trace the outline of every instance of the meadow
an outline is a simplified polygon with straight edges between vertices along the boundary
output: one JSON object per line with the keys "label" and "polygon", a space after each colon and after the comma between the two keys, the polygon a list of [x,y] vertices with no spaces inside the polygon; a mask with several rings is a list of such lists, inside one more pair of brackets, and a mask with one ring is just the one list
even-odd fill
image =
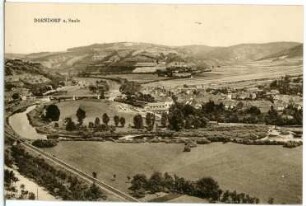
{"label": "meadow", "polygon": [[[222,189],[236,190],[238,192],[243,192],[260,198],[261,203],[267,202],[269,198],[274,198],[274,203],[301,203],[302,199],[302,146],[292,149],[287,149],[280,146],[256,145],[244,145],[228,143],[227,144],[217,143],[206,145],[199,145],[189,153],[182,152],[184,145],[180,144],[150,143],[128,144],[123,144],[108,142],[60,142],[55,148],[43,149],[59,158],[89,174],[95,171],[98,175],[98,179],[106,182],[124,191],[128,191],[129,184],[127,181],[127,176],[131,177],[138,173],[143,173],[149,176],[155,171],[166,172],[179,175],[191,180],[206,176],[210,176],[218,181]],[[116,179],[111,178],[116,174]]]}
{"label": "meadow", "polygon": [[84,120],[84,124],[87,125],[90,121],[94,122],[95,118],[99,116],[101,123],[102,121],[102,114],[107,113],[110,118],[110,122],[108,123],[114,125],[113,118],[116,114],[117,115],[126,119],[126,125],[130,124],[129,123],[133,124],[133,118],[137,113],[137,111],[130,110],[130,109],[123,110],[120,108],[126,108],[127,107],[124,103],[114,102],[106,100],[93,100],[95,99],[90,100],[86,99],[88,100],[69,101],[65,101],[57,103],[58,108],[59,108],[61,113],[60,116],[60,121],[62,121],[63,122],[66,117],[71,117],[76,123],[77,121],[76,113],[79,107],[83,109],[86,113],[86,117]]}

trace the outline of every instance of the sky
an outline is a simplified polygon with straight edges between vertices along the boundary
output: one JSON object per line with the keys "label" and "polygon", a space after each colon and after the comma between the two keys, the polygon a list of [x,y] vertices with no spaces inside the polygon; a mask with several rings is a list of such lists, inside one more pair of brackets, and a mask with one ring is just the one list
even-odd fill
{"label": "sky", "polygon": [[[69,48],[97,43],[124,42],[144,42],[175,46],[196,44],[214,46],[229,46],[244,43],[262,43],[280,41],[288,41],[303,42],[303,6],[295,6],[231,5],[184,5],[124,4],[54,4],[47,3],[43,4],[15,3],[5,3],[5,53],[30,53],[52,51],[64,51]],[[80,23],[35,23],[33,18],[44,18],[79,19]]]}

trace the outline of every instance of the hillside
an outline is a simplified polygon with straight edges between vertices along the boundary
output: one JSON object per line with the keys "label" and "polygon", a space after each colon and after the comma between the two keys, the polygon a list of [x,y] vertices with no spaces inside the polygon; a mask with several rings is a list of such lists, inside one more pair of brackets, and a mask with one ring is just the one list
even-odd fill
{"label": "hillside", "polygon": [[119,42],[115,43],[95,44],[86,46],[71,48],[63,52],[45,52],[26,55],[22,59],[37,62],[50,69],[63,73],[69,72],[92,71],[96,72],[100,71],[121,73],[121,71],[130,72],[141,64],[145,63],[154,64],[158,64],[161,62],[169,63],[175,61],[182,61],[195,64],[200,67],[207,68],[214,66],[236,64],[240,62],[246,62],[269,58],[277,54],[288,54],[287,57],[296,56],[302,56],[302,51],[303,45],[295,42],[277,42],[261,44],[243,44],[226,47],[214,47],[202,45],[174,46],[169,46],[145,43]]}
{"label": "hillside", "polygon": [[48,68],[43,67],[40,63],[36,63],[25,61],[18,59],[5,59],[5,79],[6,83],[13,83],[11,84],[22,82],[26,84],[31,85],[46,83],[54,83],[64,79],[63,76],[53,71],[50,72]]}
{"label": "hillside", "polygon": [[259,60],[270,59],[281,59],[292,58],[303,57],[303,44],[300,44],[296,46],[291,48],[287,49],[281,51],[265,57]]}

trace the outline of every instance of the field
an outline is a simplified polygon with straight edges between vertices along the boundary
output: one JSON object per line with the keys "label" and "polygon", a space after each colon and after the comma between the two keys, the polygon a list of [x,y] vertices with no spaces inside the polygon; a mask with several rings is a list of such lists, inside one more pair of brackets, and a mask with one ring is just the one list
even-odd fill
{"label": "field", "polygon": [[[130,124],[129,123],[133,124],[133,118],[137,113],[138,112],[127,108],[129,106],[125,106],[127,105],[117,102],[113,102],[105,100],[80,100],[76,101],[67,101],[56,103],[59,108],[61,112],[60,117],[60,121],[62,121],[67,117],[71,117],[75,122],[77,121],[76,112],[79,107],[81,107],[86,113],[86,117],[84,120],[84,124],[87,125],[90,121],[94,122],[95,118],[98,117],[100,118],[100,121],[102,121],[102,114],[107,113],[110,118],[110,120],[109,124],[113,124],[114,126],[113,118],[116,114],[117,115],[126,119],[126,125]],[[126,110],[122,110],[123,106]]]}
{"label": "field", "polygon": [[[124,191],[128,191],[129,183],[127,183],[127,176],[132,176],[138,173],[144,173],[150,176],[154,171],[167,172],[178,175],[190,179],[197,179],[204,176],[211,176],[218,181],[222,189],[228,189],[246,193],[261,199],[261,202],[267,202],[268,198],[273,197],[276,203],[301,203],[302,199],[302,147],[291,149],[286,149],[280,146],[255,146],[226,143],[228,144],[216,143],[205,145],[201,145],[195,148],[189,153],[183,153],[183,144],[148,143],[138,144],[122,144],[107,142],[60,142],[55,148],[44,149],[70,164],[90,174],[94,171],[98,173],[98,178]],[[111,179],[114,174],[117,176],[115,181]]]}
{"label": "field", "polygon": [[268,78],[272,79],[286,75],[299,75],[303,74],[303,69],[301,63],[295,64],[298,60],[292,60],[288,60],[288,62],[281,64],[276,64],[272,62],[268,61],[264,61],[248,63],[242,63],[238,65],[221,66],[220,68],[214,68],[212,72],[203,73],[194,77],[190,79],[176,79],[164,81],[154,82],[146,84],[148,86],[155,86],[157,85],[166,87],[171,88],[185,84],[221,84],[238,81],[242,81]]}

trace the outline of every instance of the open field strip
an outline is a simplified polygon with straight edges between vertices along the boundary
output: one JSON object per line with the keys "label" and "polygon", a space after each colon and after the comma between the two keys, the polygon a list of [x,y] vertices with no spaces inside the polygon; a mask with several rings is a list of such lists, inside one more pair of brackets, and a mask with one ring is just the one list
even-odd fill
{"label": "open field strip", "polygon": [[[150,143],[128,144],[122,144],[107,142],[60,142],[56,147],[45,150],[75,167],[79,168],[86,173],[97,172],[98,178],[113,186],[122,190],[128,192],[129,183],[127,183],[127,176],[131,177],[138,173],[142,173],[150,175],[155,171],[166,172],[184,177],[188,179],[197,179],[203,176],[210,176],[216,179],[219,183],[222,189],[235,190],[256,196],[263,202],[267,202],[270,197],[274,197],[275,203],[301,203],[302,197],[302,146],[294,149],[286,149],[280,146],[257,145],[249,145],[213,143],[208,145],[199,145],[189,153],[183,153],[183,144]],[[116,180],[112,180],[113,173],[117,175]]]}

